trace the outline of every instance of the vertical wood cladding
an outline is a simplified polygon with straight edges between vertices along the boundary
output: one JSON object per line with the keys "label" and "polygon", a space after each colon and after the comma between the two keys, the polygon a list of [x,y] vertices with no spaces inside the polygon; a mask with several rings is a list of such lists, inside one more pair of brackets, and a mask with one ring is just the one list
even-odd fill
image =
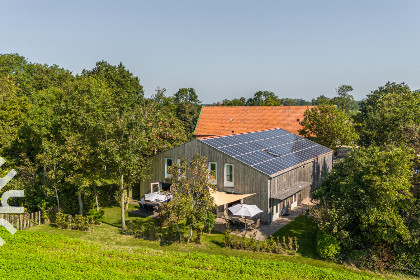
{"label": "vertical wood cladding", "polygon": [[[254,204],[264,211],[260,217],[263,222],[270,222],[271,218],[271,212],[269,203],[270,199],[270,177],[251,167],[211,147],[204,143],[195,139],[191,141],[155,156],[152,160],[149,174],[149,178],[140,183],[139,195],[141,196],[150,191],[150,184],[153,182],[165,182],[165,158],[171,158],[175,164],[178,159],[186,159],[188,164],[196,153],[206,157],[208,162],[217,162],[217,177],[216,188],[220,191],[230,192],[242,194],[253,193],[257,194],[244,199],[242,203],[249,204]],[[321,180],[321,175],[331,169],[332,163],[332,154],[329,154],[304,165],[304,167],[298,167],[272,179],[271,191],[276,191],[286,185],[290,185],[302,181],[313,181],[311,188],[319,187]],[[225,174],[224,169],[224,164],[234,164],[234,170],[233,174],[234,180],[234,187],[224,187],[224,178]],[[138,193],[137,190],[132,193]]]}

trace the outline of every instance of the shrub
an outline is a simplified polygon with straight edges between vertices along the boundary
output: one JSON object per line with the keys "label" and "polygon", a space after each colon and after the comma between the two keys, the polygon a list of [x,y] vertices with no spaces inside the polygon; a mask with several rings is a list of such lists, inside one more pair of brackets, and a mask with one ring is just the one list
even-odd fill
{"label": "shrub", "polygon": [[248,238],[231,234],[230,230],[226,230],[224,238],[224,247],[235,249],[246,250],[258,252],[272,253],[279,254],[294,254],[298,251],[297,238],[293,238],[289,237],[287,239],[283,236],[283,242],[280,241],[280,238],[275,238],[272,236],[264,241],[258,241],[256,238],[256,233]]}
{"label": "shrub", "polygon": [[92,218],[95,224],[100,225],[102,221],[105,213],[103,209],[96,210],[95,207],[88,212],[88,216]]}
{"label": "shrub", "polygon": [[216,220],[215,216],[212,212],[208,211],[207,213],[207,217],[205,221],[204,222],[204,232],[209,233],[210,233],[213,228],[214,228]]}
{"label": "shrub", "polygon": [[331,260],[335,260],[340,251],[340,247],[339,242],[335,237],[327,233],[321,232],[320,230],[317,235],[317,244],[316,248],[318,253],[322,258]]}
{"label": "shrub", "polygon": [[126,222],[127,230],[124,232],[129,235],[133,235],[134,237],[139,238],[151,240],[161,240],[162,238],[162,232],[160,227],[157,227],[154,220],[143,220],[137,219],[135,220],[130,220]]}
{"label": "shrub", "polygon": [[58,228],[63,229],[71,229],[85,231],[90,230],[93,223],[93,219],[90,217],[85,217],[81,215],[75,215],[74,219],[73,216],[69,214],[60,213],[56,213],[56,218],[55,222]]}
{"label": "shrub", "polygon": [[74,229],[82,231],[86,231],[90,229],[93,222],[93,219],[89,217],[85,217],[81,215],[75,215],[72,226],[72,229]]}
{"label": "shrub", "polygon": [[66,217],[66,215],[62,213],[56,213],[56,218],[55,222],[58,228],[64,229],[67,228]]}

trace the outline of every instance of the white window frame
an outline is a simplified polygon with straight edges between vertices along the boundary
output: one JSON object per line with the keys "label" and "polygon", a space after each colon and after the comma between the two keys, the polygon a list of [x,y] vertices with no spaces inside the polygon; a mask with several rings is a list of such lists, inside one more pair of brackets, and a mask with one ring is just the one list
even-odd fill
{"label": "white window frame", "polygon": [[170,166],[173,166],[174,162],[172,158],[165,158],[165,178],[170,178],[170,174],[168,172],[168,160],[171,160],[172,161],[172,165]]}
{"label": "white window frame", "polygon": [[158,191],[157,189],[158,193],[161,189],[161,184],[158,182],[154,182],[152,183],[151,184],[150,193],[153,193],[154,192],[153,187],[154,185],[158,185],[157,186]]}
{"label": "white window frame", "polygon": [[217,183],[218,176],[217,167],[218,167],[217,162],[209,162],[208,169],[211,176],[211,165],[214,164],[215,166],[215,178],[213,179],[211,179],[208,181],[214,185],[218,184]]}
{"label": "white window frame", "polygon": [[[224,186],[227,187],[234,187],[234,165],[232,164],[225,164],[224,167]],[[227,181],[227,170],[228,166],[232,166],[232,181]]]}

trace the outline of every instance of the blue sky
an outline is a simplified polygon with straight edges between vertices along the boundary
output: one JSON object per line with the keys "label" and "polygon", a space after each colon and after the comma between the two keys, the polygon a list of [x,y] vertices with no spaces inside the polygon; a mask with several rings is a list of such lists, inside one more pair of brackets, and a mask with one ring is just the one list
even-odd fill
{"label": "blue sky", "polygon": [[242,96],[249,98],[258,90],[271,90],[280,97],[301,98],[309,100],[322,94],[332,97],[340,84],[351,84],[354,89],[353,94],[356,99],[362,99],[370,92],[388,81],[405,82],[413,89],[420,89],[420,23],[417,18],[420,11],[420,1],[346,1],[342,0],[282,1],[248,1],[244,0],[218,1],[197,0],[193,1],[98,1],[0,1],[0,53],[18,53],[33,62],[56,64],[77,73],[94,67],[96,61],[105,60],[112,64],[122,63],[140,79],[147,96],[153,94],[157,86],[165,88],[170,95],[182,87],[194,87],[203,103],[212,103],[226,98],[230,99]]}

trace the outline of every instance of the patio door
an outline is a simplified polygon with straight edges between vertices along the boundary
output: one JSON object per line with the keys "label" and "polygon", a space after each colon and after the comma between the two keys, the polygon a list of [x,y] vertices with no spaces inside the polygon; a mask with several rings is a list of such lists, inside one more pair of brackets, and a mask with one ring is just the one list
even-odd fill
{"label": "patio door", "polygon": [[292,196],[292,200],[291,209],[295,209],[293,208],[297,207],[297,198],[298,198],[297,194],[295,194]]}

